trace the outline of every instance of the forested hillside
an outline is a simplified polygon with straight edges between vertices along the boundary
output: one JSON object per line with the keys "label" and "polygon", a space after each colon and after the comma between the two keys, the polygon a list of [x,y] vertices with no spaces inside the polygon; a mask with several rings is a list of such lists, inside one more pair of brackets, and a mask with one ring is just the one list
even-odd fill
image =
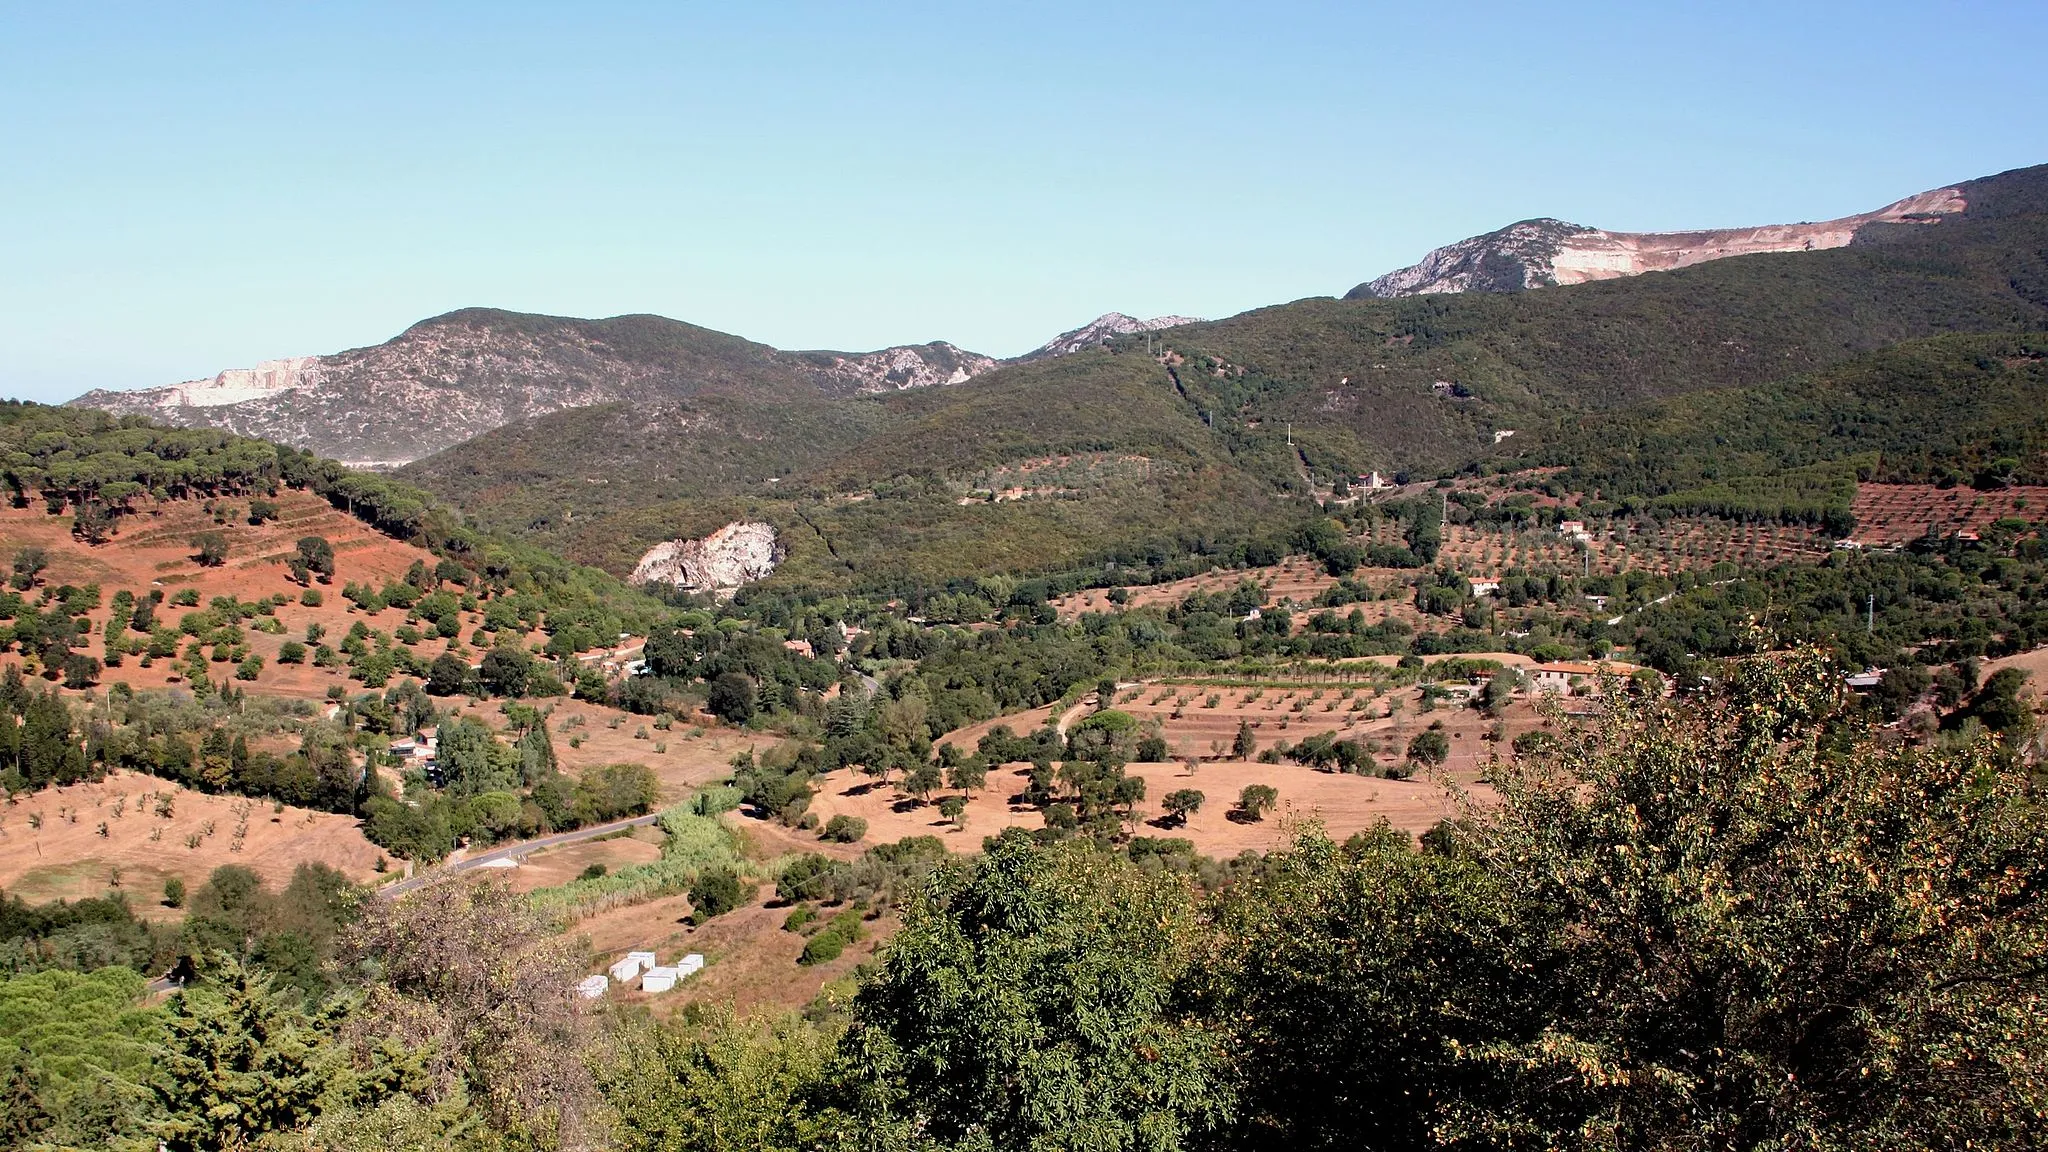
{"label": "forested hillside", "polygon": [[[1814,519],[1846,504],[1840,469],[1796,477],[1782,500],[1736,474],[1834,463],[1859,453],[1887,452],[1894,478],[1991,467],[2009,457],[2006,413],[2027,411],[2031,375],[1927,377],[1950,359],[1976,354],[1939,344],[1889,357],[1887,347],[1958,333],[2009,333],[1984,355],[2025,360],[2032,334],[2048,331],[2048,169],[2029,169],[1965,185],[1972,207],[1935,225],[1871,225],[1847,249],[1730,258],[1680,271],[1505,296],[1477,294],[1386,300],[1305,300],[1223,320],[1115,339],[1107,350],[997,369],[953,389],[799,404],[708,397],[668,406],[608,406],[538,417],[413,464],[405,474],[500,531],[533,538],[620,573],[655,541],[698,534],[741,516],[777,524],[791,557],[778,582],[834,585],[1052,568],[1162,548],[1182,553],[1303,521],[1307,494],[1369,470],[1424,476],[1560,462],[1610,461],[1581,478],[1621,493],[1661,496],[1710,487],[1684,508]],[[1708,465],[1660,440],[1633,451],[1632,430],[1696,426],[1741,439],[1738,424],[1754,443]],[[1051,465],[1083,474],[1082,483],[998,483]]]}

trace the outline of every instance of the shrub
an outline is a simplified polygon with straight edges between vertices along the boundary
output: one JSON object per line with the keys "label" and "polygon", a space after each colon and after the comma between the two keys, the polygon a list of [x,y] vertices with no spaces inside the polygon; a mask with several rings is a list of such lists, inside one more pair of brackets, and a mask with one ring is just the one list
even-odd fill
{"label": "shrub", "polygon": [[862,818],[841,814],[832,817],[826,824],[822,834],[824,839],[842,843],[854,843],[864,838],[868,829],[867,821]]}
{"label": "shrub", "polygon": [[717,916],[725,914],[751,900],[753,893],[733,867],[719,866],[704,870],[691,885],[688,893],[692,907],[691,922],[700,925]]}
{"label": "shrub", "polygon": [[800,965],[809,966],[829,962],[839,957],[848,945],[861,939],[864,935],[860,911],[850,908],[835,916],[826,927],[809,940],[798,959]]}
{"label": "shrub", "polygon": [[225,534],[217,531],[205,531],[197,534],[190,539],[194,559],[203,566],[216,567],[225,563],[229,554],[229,545]]}
{"label": "shrub", "polygon": [[1241,791],[1236,810],[1245,818],[1254,821],[1262,819],[1264,814],[1276,805],[1278,797],[1278,790],[1269,785],[1253,784],[1247,786]]}

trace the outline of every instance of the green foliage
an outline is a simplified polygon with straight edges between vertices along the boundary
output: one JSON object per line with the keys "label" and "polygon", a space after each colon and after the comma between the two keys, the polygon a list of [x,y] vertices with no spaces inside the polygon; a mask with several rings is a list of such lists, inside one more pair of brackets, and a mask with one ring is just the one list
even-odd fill
{"label": "green foliage", "polygon": [[1164,796],[1161,801],[1162,807],[1171,821],[1178,824],[1185,824],[1189,816],[1200,809],[1206,798],[1201,791],[1193,789],[1179,789]]}
{"label": "green foliage", "polygon": [[9,1146],[101,1147],[120,1142],[142,1143],[157,1112],[146,1085],[151,1081],[164,1033],[164,1011],[144,1005],[144,978],[124,967],[106,967],[90,973],[49,971],[0,979],[0,1074],[5,1074],[7,1098],[0,1105],[0,1138]]}
{"label": "green foliage", "polygon": [[1255,821],[1263,819],[1264,815],[1275,807],[1278,801],[1278,790],[1269,785],[1253,784],[1245,786],[1241,791],[1235,811],[1245,819]]}
{"label": "green foliage", "polygon": [[164,1117],[152,1127],[168,1152],[201,1152],[242,1147],[270,1133],[295,1130],[312,1120],[329,1075],[320,1054],[321,1037],[317,1022],[291,999],[274,990],[268,977],[225,956],[213,965],[210,980],[173,996],[164,1015],[165,1044],[156,1057],[160,1075],[153,1084]]}
{"label": "green foliage", "polygon": [[798,958],[798,965],[808,967],[831,962],[839,958],[847,947],[865,937],[861,914],[857,908],[848,908],[838,913],[807,941]]}
{"label": "green foliage", "polygon": [[688,892],[692,907],[691,920],[699,925],[741,906],[752,899],[752,887],[744,882],[736,869],[724,866],[706,868],[693,881]]}
{"label": "green foliage", "polygon": [[2031,1065],[2048,1041],[2035,1008],[2042,996],[2039,877],[2048,877],[2048,843],[2007,755],[1987,741],[1916,750],[1872,741],[1842,706],[1837,670],[1809,651],[1732,665],[1722,688],[1679,705],[1617,697],[1601,720],[1495,775],[1500,807],[1476,812],[1438,854],[1414,855],[1401,836],[1365,836],[1341,849],[1312,836],[1227,896],[1221,922],[1229,953],[1218,974],[1248,1083],[1245,1140],[1299,1147],[1413,1146],[1436,1139],[1481,1146],[1656,1147],[1729,1144],[1855,1148],[1998,1143],[2037,1126],[2045,1101]]}
{"label": "green foliage", "polygon": [[845,814],[835,814],[825,825],[821,834],[824,839],[842,843],[855,843],[866,837],[868,826],[866,819]]}
{"label": "green foliage", "polygon": [[1148,873],[1077,843],[1044,848],[1013,830],[992,841],[987,856],[941,871],[928,899],[911,908],[877,975],[858,995],[847,1048],[856,1062],[857,1081],[873,1084],[871,1106],[908,1128],[947,1143],[978,1137],[986,1147],[1141,1147],[1171,1150],[1225,1120],[1233,1108],[1218,1035],[1194,1019],[1180,989],[1199,953],[1194,901],[1182,881]]}
{"label": "green foliage", "polygon": [[619,1058],[607,1065],[603,1075],[606,1096],[619,1115],[608,1146],[626,1152],[661,1152],[685,1148],[713,1152],[787,1152],[831,1146],[835,1137],[851,1138],[859,1131],[853,1121],[821,1098],[834,1057],[835,1036],[792,1018],[769,1023],[735,1020],[729,1012],[713,1011],[708,1021],[688,1029],[642,1024],[621,1037]]}

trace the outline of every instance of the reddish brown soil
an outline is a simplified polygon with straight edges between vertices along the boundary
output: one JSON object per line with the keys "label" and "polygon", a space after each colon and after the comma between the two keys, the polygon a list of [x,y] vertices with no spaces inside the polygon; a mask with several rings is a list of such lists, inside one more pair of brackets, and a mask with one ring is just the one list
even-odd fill
{"label": "reddish brown soil", "polygon": [[[251,868],[275,887],[286,883],[297,864],[315,861],[333,866],[362,882],[372,880],[381,851],[364,839],[353,818],[290,807],[275,812],[271,803],[199,793],[151,776],[116,772],[100,783],[51,788],[9,801],[0,811],[0,888],[31,902],[99,895],[109,889],[112,869],[120,869],[120,885],[140,912],[158,909],[164,880],[175,875],[195,889],[219,865],[236,864]],[[156,816],[154,800],[168,794],[173,804],[171,817]],[[246,835],[238,849],[233,835],[246,818]],[[40,828],[31,827],[31,816],[40,816]]]}
{"label": "reddish brown soil", "polygon": [[1869,484],[1860,485],[1852,508],[1857,524],[1853,539],[1868,545],[1902,544],[1923,536],[1932,528],[1940,536],[1964,530],[1980,531],[1996,520],[2011,517],[2036,523],[2048,517],[2048,487],[2013,487],[1992,492],[1959,487],[1944,489],[1929,485]]}

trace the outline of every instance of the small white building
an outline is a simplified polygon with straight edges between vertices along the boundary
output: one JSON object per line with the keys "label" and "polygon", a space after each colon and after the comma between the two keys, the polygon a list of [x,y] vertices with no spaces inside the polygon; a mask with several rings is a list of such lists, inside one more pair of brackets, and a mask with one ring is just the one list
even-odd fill
{"label": "small white building", "polygon": [[611,964],[608,970],[611,978],[628,984],[639,976],[644,965],[636,953]]}
{"label": "small white building", "polygon": [[577,983],[575,990],[580,997],[586,999],[597,999],[602,997],[608,988],[609,980],[605,974],[596,974],[587,977]]}
{"label": "small white building", "polygon": [[655,967],[647,970],[640,978],[640,987],[643,992],[652,993],[663,993],[673,989],[679,977],[679,970],[674,967]]}
{"label": "small white building", "polygon": [[705,967],[705,958],[700,954],[693,953],[685,956],[679,961],[676,966],[680,979],[686,979]]}
{"label": "small white building", "polygon": [[1575,686],[1583,687],[1597,682],[1601,669],[1597,665],[1582,663],[1553,663],[1533,666],[1529,671],[1529,681],[1532,689],[1539,693],[1547,691],[1569,696]]}
{"label": "small white building", "polygon": [[1559,523],[1558,530],[1559,535],[1580,539],[1585,539],[1589,535],[1584,522],[1580,520],[1564,520]]}
{"label": "small white building", "polygon": [[1499,591],[1501,583],[1499,577],[1472,577],[1469,582],[1474,596],[1492,595]]}

